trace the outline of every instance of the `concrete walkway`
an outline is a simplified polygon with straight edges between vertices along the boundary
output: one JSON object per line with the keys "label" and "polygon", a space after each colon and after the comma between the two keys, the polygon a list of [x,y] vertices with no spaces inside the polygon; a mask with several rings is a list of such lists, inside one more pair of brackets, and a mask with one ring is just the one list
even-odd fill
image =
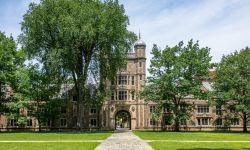
{"label": "concrete walkway", "polygon": [[135,135],[130,131],[116,131],[113,135],[102,142],[96,149],[97,150],[152,150],[152,148],[145,142],[141,139]]}

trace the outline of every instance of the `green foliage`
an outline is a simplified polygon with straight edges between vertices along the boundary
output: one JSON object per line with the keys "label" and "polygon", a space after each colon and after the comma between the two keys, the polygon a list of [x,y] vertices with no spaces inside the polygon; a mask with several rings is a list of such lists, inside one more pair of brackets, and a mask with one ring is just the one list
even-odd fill
{"label": "green foliage", "polygon": [[216,71],[216,75],[214,81],[214,89],[215,89],[214,93],[213,93],[216,98],[216,104],[220,106],[220,105],[224,105],[224,106],[229,108],[233,105],[236,109],[236,110],[242,118],[243,120],[243,130],[247,132],[246,124],[248,121],[248,119],[250,111],[250,50],[247,46],[246,48],[241,50],[242,51],[237,51],[227,56],[223,56],[222,60],[221,61],[218,65]]}
{"label": "green foliage", "polygon": [[[91,100],[88,86],[93,78],[97,86],[96,90],[98,97],[96,103],[102,104],[105,97],[105,81],[108,79],[113,79],[115,76],[119,67],[125,62],[124,60],[127,50],[135,39],[135,35],[127,30],[128,18],[125,14],[124,7],[117,2],[119,1],[109,0],[105,1],[93,0],[44,0],[39,4],[30,4],[29,9],[25,15],[22,24],[22,35],[20,36],[20,40],[27,51],[29,58],[38,60],[46,70],[57,70],[58,74],[64,74],[68,77],[73,79],[78,98],[78,106],[91,104]],[[78,116],[78,122],[82,124],[81,118],[82,110],[80,110]]]}
{"label": "green foliage", "polygon": [[201,91],[202,84],[202,80],[207,78],[210,64],[211,57],[209,55],[209,48],[200,48],[198,42],[194,43],[191,39],[185,47],[182,41],[177,45],[171,48],[167,46],[164,50],[160,50],[156,45],[154,45],[151,53],[153,56],[149,70],[150,75],[151,75],[148,79],[148,83],[145,87],[143,92],[141,93],[142,97],[149,101],[153,101],[157,103],[161,106],[168,105],[170,110],[173,114],[173,117],[175,126],[175,130],[178,131],[179,129],[180,120],[189,118],[192,106],[188,104],[183,101],[184,98],[191,95],[195,98],[205,99],[207,96],[207,94]]}
{"label": "green foliage", "polygon": [[7,37],[3,34],[5,33],[0,32],[0,80],[1,84],[12,83],[14,78],[16,68],[15,61],[16,56],[17,52],[16,48],[16,44],[13,38],[11,37]]}
{"label": "green foliage", "polygon": [[64,104],[61,99],[57,100],[58,99],[55,99],[48,101],[45,103],[41,105],[40,106],[40,111],[36,112],[35,110],[35,112],[40,114],[36,114],[36,116],[40,116],[40,118],[41,124],[45,124],[49,121],[53,122],[52,123],[52,127],[53,126],[56,119],[58,119],[61,112],[60,113],[60,109],[63,105],[64,107]]}
{"label": "green foliage", "polygon": [[[38,64],[34,64],[36,65],[23,66],[17,69],[16,72],[17,77],[15,79],[15,84],[16,86],[10,101],[5,104],[9,110],[6,114],[9,118],[13,118],[17,119],[18,125],[22,126],[26,124],[29,117],[35,117],[38,119],[39,127],[43,123],[49,120],[53,120],[57,118],[59,114],[59,107],[62,100],[58,100],[56,96],[60,89],[61,84],[62,80],[60,77],[55,75],[54,72],[49,72],[44,69],[40,69]],[[33,112],[28,116],[23,112],[26,110]]]}
{"label": "green foliage", "polygon": [[29,66],[28,71],[29,80],[28,81],[28,91],[27,96],[30,98],[29,105],[28,109],[33,112],[33,116],[37,118],[40,127],[42,123],[44,123],[48,121],[49,120],[54,121],[54,119],[57,119],[60,112],[59,110],[60,106],[59,104],[62,103],[62,100],[58,100],[57,96],[60,90],[61,86],[62,78],[56,74],[53,73],[55,72],[48,72],[48,70],[37,68],[40,66],[36,65],[31,65],[33,66]]}
{"label": "green foliage", "polygon": [[[23,50],[17,50],[15,41],[12,37],[8,37],[3,34],[5,33],[0,32],[0,114],[5,113],[8,115],[12,113],[20,113],[16,110],[19,109],[21,105],[20,104],[21,102],[17,100],[13,91],[15,92],[19,83],[17,82],[18,78],[22,78],[21,77],[18,70],[23,66],[23,63],[25,59],[25,54]],[[16,117],[19,114],[15,114]]]}
{"label": "green foliage", "polygon": [[15,61],[16,53],[17,53],[16,46],[14,39],[11,37],[6,37],[4,33],[0,32],[0,114],[9,111],[5,104],[10,101],[11,101],[11,97],[7,95],[6,96],[6,92],[4,92],[6,86],[10,86],[14,84],[16,67],[14,61]]}

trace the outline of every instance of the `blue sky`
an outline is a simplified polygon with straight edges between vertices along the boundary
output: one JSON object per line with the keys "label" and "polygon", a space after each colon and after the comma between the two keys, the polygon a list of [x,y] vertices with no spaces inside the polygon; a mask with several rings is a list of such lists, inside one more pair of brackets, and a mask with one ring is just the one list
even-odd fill
{"label": "blue sky", "polygon": [[[213,62],[219,62],[223,54],[227,55],[232,52],[243,48],[250,45],[250,0],[120,0],[120,3],[124,4],[125,9],[130,21],[129,30],[130,30],[138,34],[140,28],[142,40],[147,43],[147,66],[149,66],[149,61],[151,57],[150,52],[153,44],[155,43],[163,49],[166,45],[173,46],[182,40],[186,43],[189,39],[199,40],[200,45],[205,47],[206,46],[211,48],[211,54],[213,57]],[[40,0],[0,0],[0,30],[3,31],[8,35],[12,34],[16,38],[21,32],[20,22],[22,21],[22,17],[28,8],[28,4],[33,1],[37,3]]]}

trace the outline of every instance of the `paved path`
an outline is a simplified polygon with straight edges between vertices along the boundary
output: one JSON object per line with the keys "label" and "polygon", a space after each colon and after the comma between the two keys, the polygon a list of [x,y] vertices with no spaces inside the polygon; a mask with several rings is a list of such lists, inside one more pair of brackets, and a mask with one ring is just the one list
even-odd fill
{"label": "paved path", "polygon": [[110,137],[105,140],[95,149],[98,150],[152,150],[152,148],[145,142],[141,139],[135,135],[130,131],[120,132],[119,132],[120,131],[116,132]]}

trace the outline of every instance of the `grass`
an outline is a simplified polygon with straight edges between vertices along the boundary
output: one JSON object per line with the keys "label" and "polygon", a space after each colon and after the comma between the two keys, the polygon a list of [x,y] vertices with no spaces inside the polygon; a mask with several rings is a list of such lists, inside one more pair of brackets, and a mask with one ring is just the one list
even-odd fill
{"label": "grass", "polygon": [[[112,132],[98,132],[76,133],[70,133],[72,132],[64,133],[43,133],[33,132],[17,133],[13,133],[9,132],[11,133],[0,133],[0,141],[9,141],[13,141],[11,142],[4,143],[0,142],[0,150],[92,150],[100,144],[99,142],[78,142],[76,141],[83,140],[103,140],[110,136],[111,136]],[[63,140],[68,141],[66,140],[74,141],[76,142],[47,142],[37,143],[27,142],[30,141],[65,141]],[[13,142],[14,141],[28,141],[20,143],[18,142]]]}
{"label": "grass", "polygon": [[[134,133],[141,138],[145,140],[171,140],[169,141],[157,141],[149,142],[149,143],[153,149],[158,150],[250,150],[250,134],[248,133],[235,133],[231,132],[226,133],[220,132],[145,132],[135,131]],[[249,143],[245,143],[233,142],[234,141],[249,141]],[[201,141],[199,142],[180,142],[182,141]],[[216,142],[200,142],[202,141],[218,141]],[[231,142],[221,142],[219,141],[233,141]]]}
{"label": "grass", "polygon": [[220,132],[145,132],[135,131],[134,133],[141,138],[145,140],[185,140],[204,141],[223,141],[221,140],[228,141],[250,141],[250,134],[248,133],[242,133],[238,132],[236,133],[230,132],[226,133]]}
{"label": "grass", "polygon": [[189,143],[171,142],[151,142],[149,143],[154,150],[250,150],[250,143]]}
{"label": "grass", "polygon": [[29,132],[27,133],[0,133],[0,141],[7,140],[11,141],[22,140],[31,140],[35,141],[44,140],[48,141],[57,140],[103,140],[110,136],[111,136],[112,133],[110,132],[96,132],[78,133],[70,133],[72,132],[66,133],[43,133],[33,132]]}
{"label": "grass", "polygon": [[3,150],[94,150],[94,148],[98,146],[101,143],[95,142],[91,143],[0,143],[0,149]]}

